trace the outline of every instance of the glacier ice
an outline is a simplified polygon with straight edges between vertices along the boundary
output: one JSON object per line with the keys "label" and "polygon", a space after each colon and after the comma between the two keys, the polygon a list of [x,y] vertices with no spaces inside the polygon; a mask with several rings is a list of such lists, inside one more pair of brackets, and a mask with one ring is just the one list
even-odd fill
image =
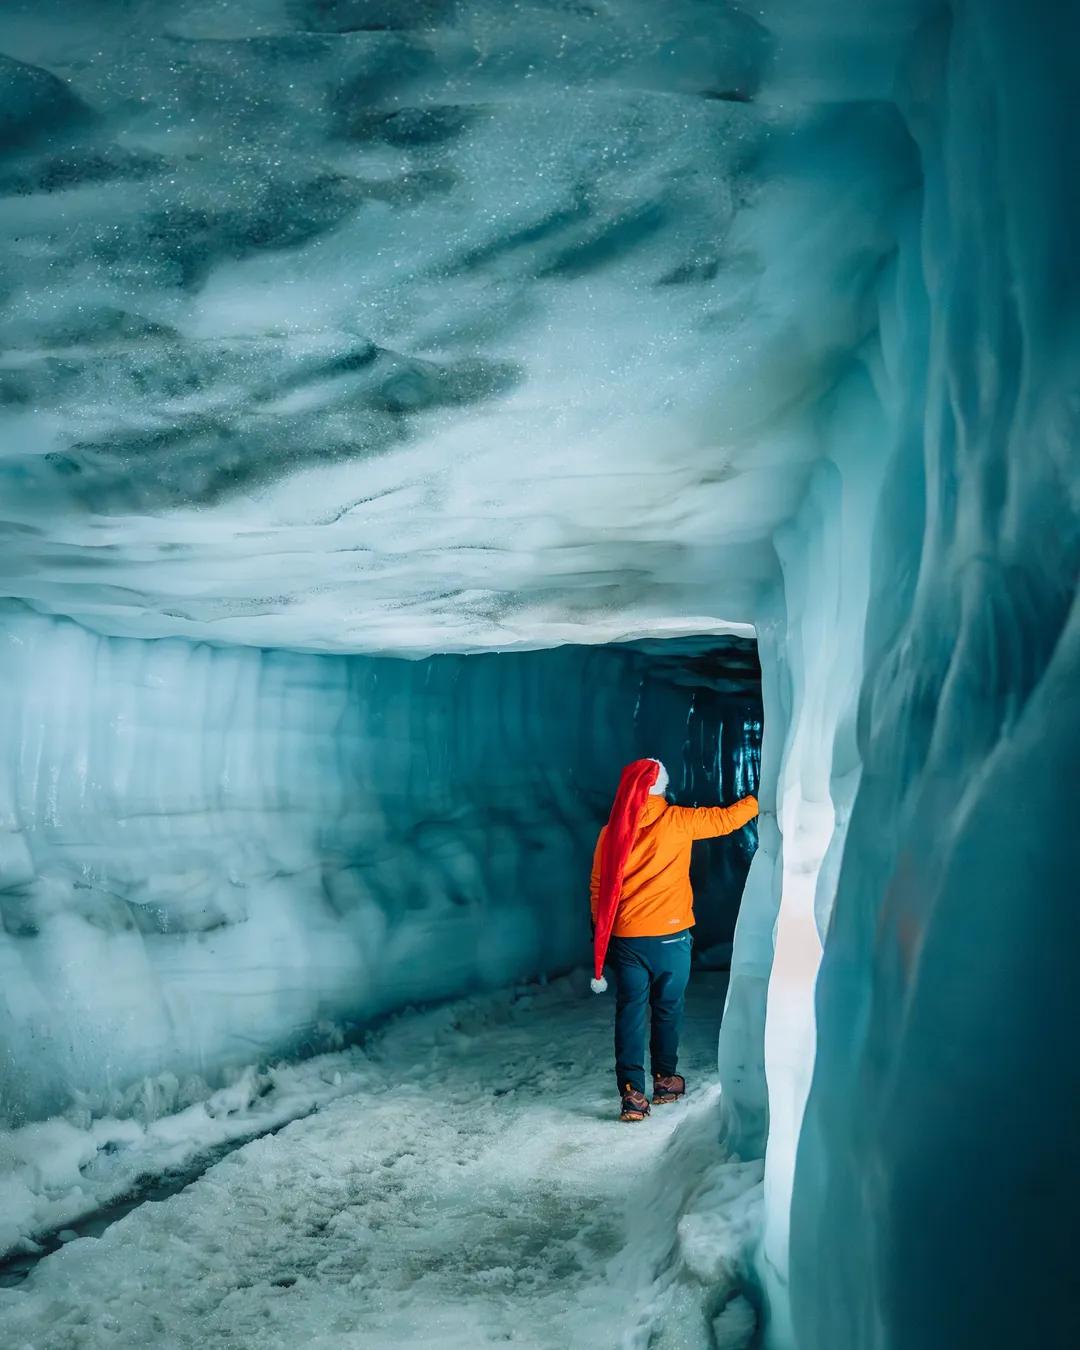
{"label": "glacier ice", "polygon": [[1072,1225],[1080,1174],[1074,1160],[1075,1108],[1080,1099],[1075,1034],[1077,704],[1077,410],[1075,387],[1077,174],[1075,62],[1080,26],[1076,5],[988,0],[976,5],[912,6],[894,96],[920,152],[924,178],[919,228],[902,241],[900,263],[909,280],[883,313],[892,335],[886,395],[896,440],[875,536],[859,734],[862,780],[851,814],[817,997],[818,1060],[797,1162],[792,1222],[792,1292],[799,1347],[1069,1346],[1077,1334]]}
{"label": "glacier ice", "polygon": [[[80,922],[72,860],[142,858],[114,905],[135,906],[151,848],[184,864],[161,869],[163,913],[206,914],[203,947],[221,941],[245,902],[219,861],[264,884],[282,928],[261,933],[244,969],[256,984],[273,940],[309,973],[330,961],[325,1009],[302,977],[286,997],[259,995],[275,1036],[351,1010],[369,951],[328,905],[384,923],[425,884],[444,901],[479,884],[492,837],[468,822],[416,833],[431,783],[400,750],[423,720],[499,725],[496,793],[512,802],[533,697],[586,722],[588,657],[563,655],[557,691],[461,673],[471,692],[420,694],[430,655],[756,631],[764,697],[760,838],[739,917],[719,1057],[727,1147],[765,1164],[760,1271],[776,1350],[923,1350],[1068,1341],[1069,1105],[1077,1098],[1071,1023],[1076,542],[1074,76],[1077,6],[1048,0],[761,0],[750,10],[716,0],[521,0],[10,1],[0,14],[0,553],[13,628],[57,673],[44,680],[7,650],[6,690],[47,716],[64,813],[74,793],[163,792],[168,766],[134,756],[123,715],[140,706],[176,766],[170,808],[130,854],[116,844],[150,815],[70,839],[51,836],[49,784],[40,780],[44,871],[19,830],[3,836],[17,930],[28,886],[57,930]],[[569,929],[537,923],[531,899],[485,957],[454,910],[460,943],[436,940],[423,907],[398,932],[471,979],[542,968]],[[220,982],[190,1014],[192,1063],[220,1062],[232,1034],[212,1010]],[[176,1036],[167,1010],[135,1027],[125,1082]],[[357,654],[423,658],[395,695],[361,676]],[[385,850],[320,891],[312,867],[344,855],[359,829]],[[196,697],[154,718],[142,678],[189,679]],[[537,869],[501,826],[494,857],[526,890]],[[21,784],[35,770],[20,731],[6,727],[0,766]],[[385,804],[363,742],[403,774]],[[580,813],[550,809],[548,839],[584,831]],[[107,937],[146,953],[166,936],[136,928]],[[441,758],[435,783],[481,780]],[[295,779],[312,805],[281,823]],[[57,955],[86,971],[83,936]]]}

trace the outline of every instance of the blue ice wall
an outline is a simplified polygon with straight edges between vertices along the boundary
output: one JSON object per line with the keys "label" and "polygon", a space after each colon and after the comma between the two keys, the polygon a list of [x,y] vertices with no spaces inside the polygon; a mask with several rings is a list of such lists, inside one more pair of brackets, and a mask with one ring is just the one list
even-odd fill
{"label": "blue ice wall", "polygon": [[[3,1114],[10,1123],[79,1106],[121,1111],[145,1074],[218,1076],[231,1066],[328,1044],[345,1026],[394,1008],[588,961],[588,872],[593,844],[624,761],[648,752],[665,756],[680,801],[728,801],[756,777],[761,705],[753,644],[730,639],[728,652],[583,648],[408,662],[106,638],[14,609],[0,617],[0,1056]],[[718,942],[729,938],[754,836],[747,830],[700,859],[704,929]]]}
{"label": "blue ice wall", "polygon": [[[792,1293],[799,1350],[997,1350],[1075,1346],[1080,1329],[1075,1260],[1080,1181],[1075,1135],[1080,1086],[1077,1004],[1080,729],[1080,414],[1076,379],[1080,324],[1079,6],[1054,0],[958,0],[926,7],[809,5],[803,20],[817,24],[821,47],[866,70],[882,57],[875,24],[903,9],[910,22],[889,50],[901,69],[892,93],[918,146],[925,175],[920,229],[903,244],[900,273],[917,278],[882,320],[896,339],[883,388],[895,415],[897,442],[877,524],[858,743],[863,765],[817,991],[818,1056],[797,1162],[792,1223]],[[843,24],[853,41],[838,47],[833,24]]]}

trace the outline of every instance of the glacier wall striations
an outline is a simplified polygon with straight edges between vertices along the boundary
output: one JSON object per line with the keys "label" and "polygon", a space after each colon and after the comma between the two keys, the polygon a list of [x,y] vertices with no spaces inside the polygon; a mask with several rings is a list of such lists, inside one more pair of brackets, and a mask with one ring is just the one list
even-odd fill
{"label": "glacier wall striations", "polygon": [[[665,756],[679,801],[709,804],[756,785],[761,713],[754,645],[738,639],[687,647],[573,649],[412,662],[102,638],[75,625],[11,610],[0,617],[0,698],[0,1071],[7,1124],[71,1109],[129,1111],[139,1106],[144,1076],[220,1080],[223,1072],[274,1054],[315,1050],[335,1041],[346,1027],[393,1008],[580,964],[588,952],[588,875],[592,848],[623,762],[646,752]],[[754,841],[751,828],[697,857],[704,935],[728,942]]]}
{"label": "glacier wall striations", "polygon": [[816,1064],[799,1145],[791,1220],[793,1339],[801,1350],[938,1350],[1073,1345],[1078,1324],[1072,1221],[1080,1196],[1074,1141],[1080,1074],[1075,1015],[1078,847],[1075,826],[1080,749],[1080,520],[1076,354],[1080,298],[1076,53],[1080,48],[1080,11],[1072,4],[956,0],[948,5],[870,4],[857,13],[829,3],[788,9],[791,43],[817,75],[836,95],[865,96],[868,70],[904,120],[923,169],[917,228],[898,231],[897,289],[883,298],[880,400],[892,447],[874,530],[857,752],[862,768],[838,875],[818,911],[828,931],[817,991]]}

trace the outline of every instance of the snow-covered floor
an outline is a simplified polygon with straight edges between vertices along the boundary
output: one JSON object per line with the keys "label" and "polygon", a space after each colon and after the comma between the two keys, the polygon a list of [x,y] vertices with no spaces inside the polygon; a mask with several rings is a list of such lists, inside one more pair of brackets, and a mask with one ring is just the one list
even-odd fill
{"label": "snow-covered floor", "polygon": [[754,1313],[739,1293],[760,1204],[761,1164],[721,1158],[718,1147],[715,1048],[726,977],[703,973],[691,983],[681,1065],[691,1082],[690,1101],[661,1109],[640,1125],[619,1125],[610,1060],[614,999],[590,995],[581,978],[466,1000],[394,1019],[360,1051],[343,1051],[342,1060],[359,1090],[236,1150],[178,1195],[139,1207],[98,1236],[75,1240],[41,1261],[18,1288],[0,1290],[0,1345],[17,1350],[221,1347],[293,1350],[358,1347],[474,1347],[492,1344],[590,1350],[749,1345]]}

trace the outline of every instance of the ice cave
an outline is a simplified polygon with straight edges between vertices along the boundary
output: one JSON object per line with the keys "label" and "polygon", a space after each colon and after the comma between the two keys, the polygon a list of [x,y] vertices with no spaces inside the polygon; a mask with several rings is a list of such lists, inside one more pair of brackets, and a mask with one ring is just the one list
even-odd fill
{"label": "ice cave", "polygon": [[[1076,783],[1080,768],[1080,150],[1080,2],[1055,0],[1,0],[0,47],[0,1345],[6,1350],[475,1350],[1062,1350],[1080,1343],[1073,1217],[1080,1202]],[[625,1127],[610,1082],[612,998],[590,993],[589,862],[623,763],[663,758],[675,802],[700,807],[757,794],[757,822],[693,851],[697,943],[683,1038],[688,1098]]]}

